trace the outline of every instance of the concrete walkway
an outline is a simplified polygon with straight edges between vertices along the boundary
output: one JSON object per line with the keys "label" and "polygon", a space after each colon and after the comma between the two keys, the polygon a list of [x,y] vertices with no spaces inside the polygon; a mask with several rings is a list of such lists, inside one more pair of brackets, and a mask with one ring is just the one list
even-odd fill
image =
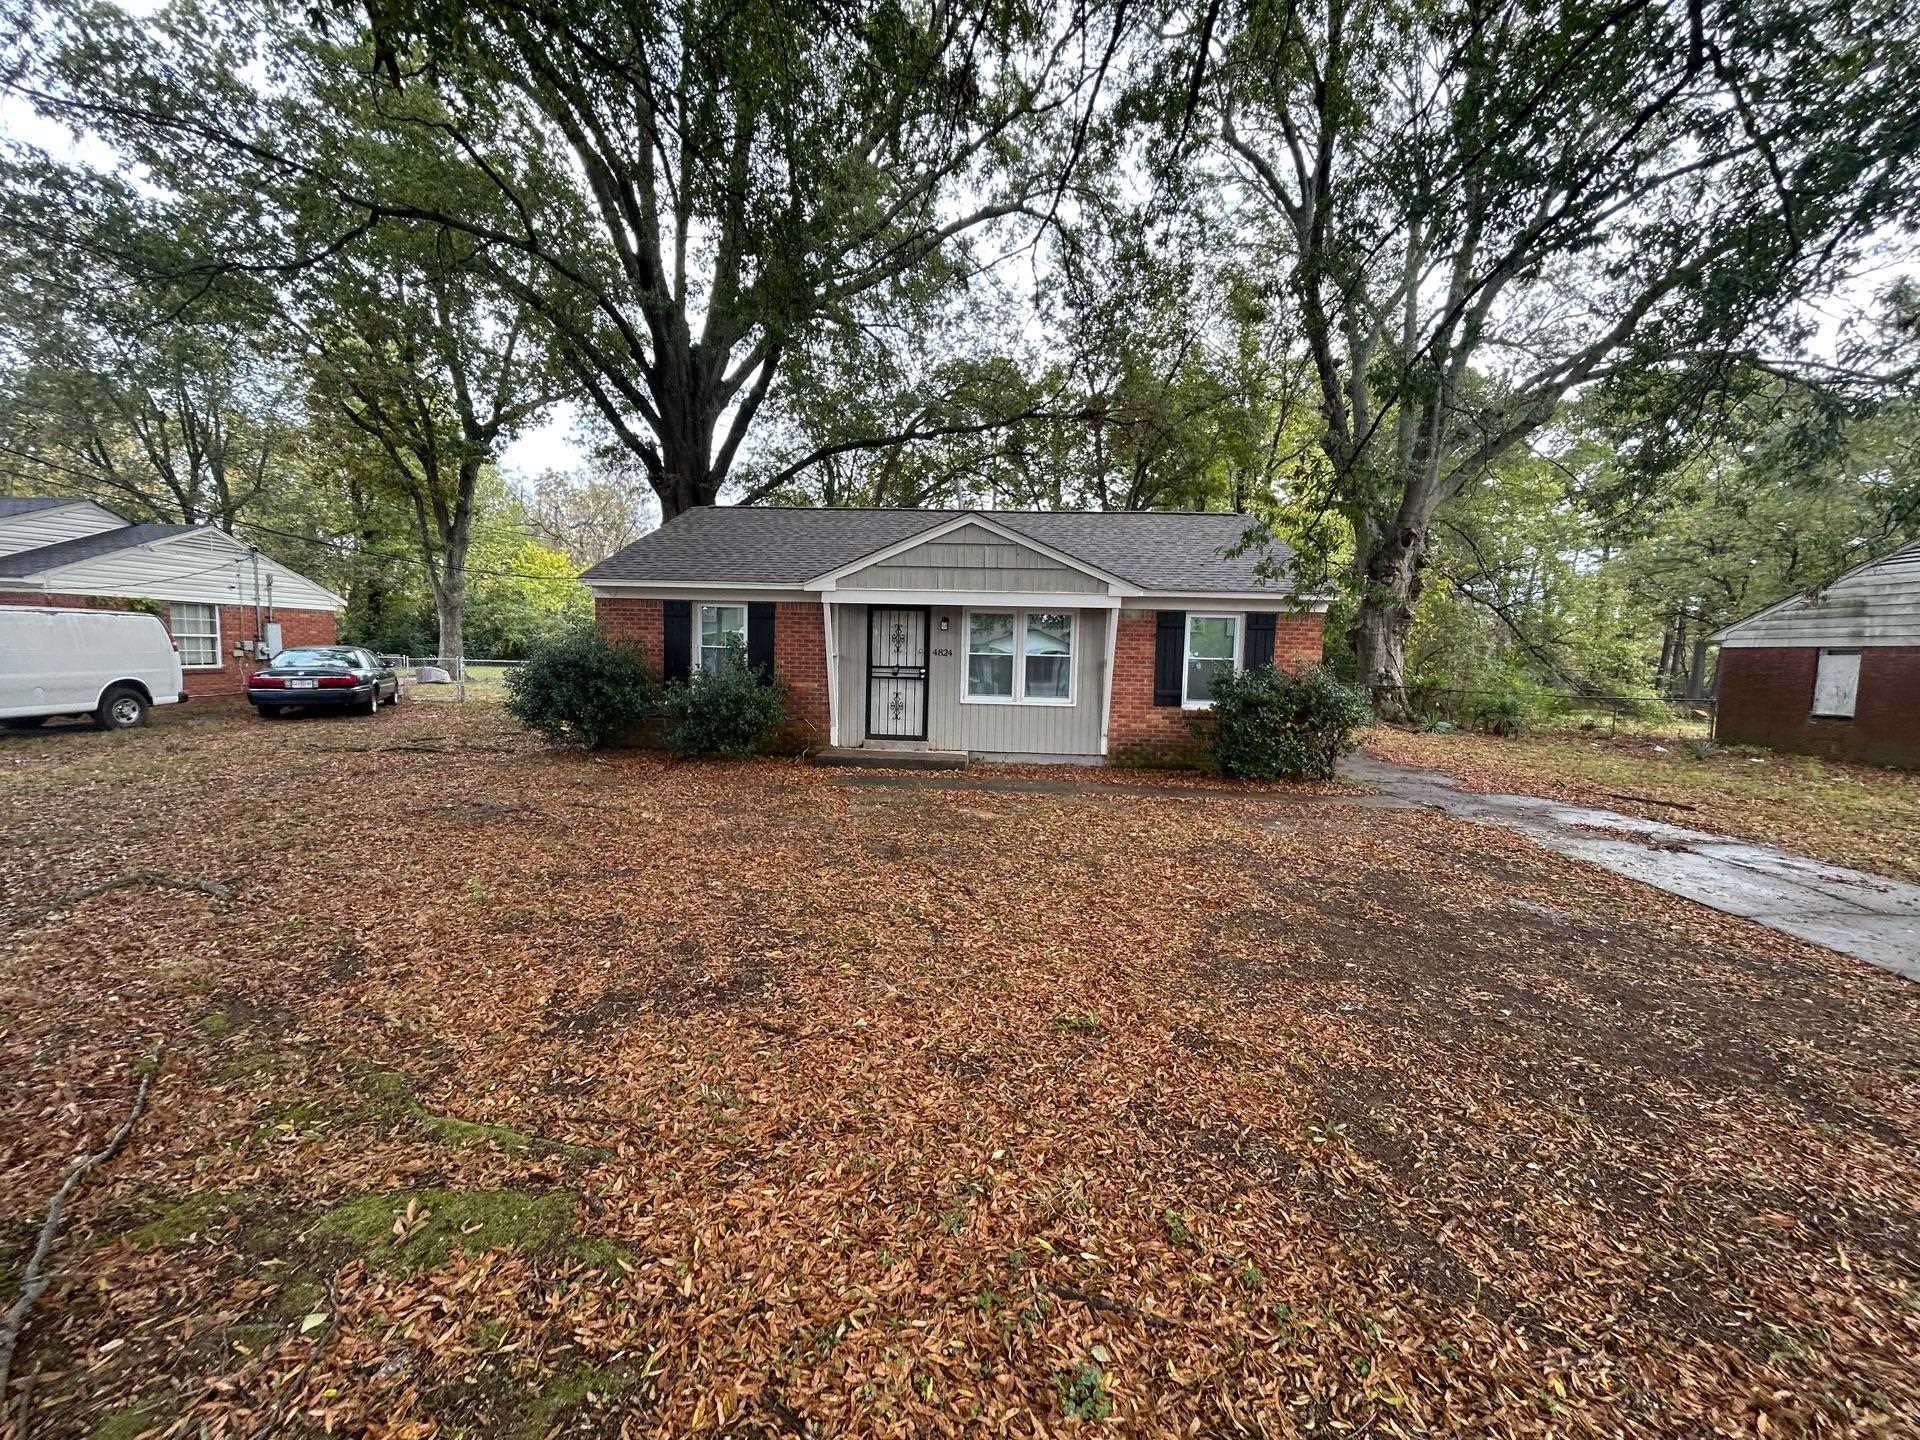
{"label": "concrete walkway", "polygon": [[1394,764],[1358,753],[1342,764],[1342,775],[1378,788],[1387,804],[1435,807],[1460,818],[1510,827],[1552,850],[1888,969],[1908,979],[1920,979],[1920,887],[1792,854],[1776,848],[1601,809],[1582,807],[1540,797],[1466,792],[1447,774]]}

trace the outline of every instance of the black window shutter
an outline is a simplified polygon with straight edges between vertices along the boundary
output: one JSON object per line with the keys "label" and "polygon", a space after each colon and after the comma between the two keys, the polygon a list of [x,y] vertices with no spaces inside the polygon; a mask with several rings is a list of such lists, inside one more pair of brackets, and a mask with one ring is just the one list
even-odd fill
{"label": "black window shutter", "polygon": [[663,680],[669,681],[689,679],[691,670],[691,633],[690,602],[683,600],[667,600],[663,602],[664,622]]}
{"label": "black window shutter", "polygon": [[1246,635],[1243,653],[1244,668],[1249,670],[1273,664],[1275,644],[1276,618],[1272,612],[1250,612],[1246,618]]}
{"label": "black window shutter", "polygon": [[1157,616],[1153,703],[1157,706],[1177,706],[1181,703],[1186,619],[1184,611],[1158,611]]}
{"label": "black window shutter", "polygon": [[774,678],[775,635],[775,605],[771,602],[750,602],[747,607],[747,661],[750,668],[756,671],[763,685],[772,685]]}

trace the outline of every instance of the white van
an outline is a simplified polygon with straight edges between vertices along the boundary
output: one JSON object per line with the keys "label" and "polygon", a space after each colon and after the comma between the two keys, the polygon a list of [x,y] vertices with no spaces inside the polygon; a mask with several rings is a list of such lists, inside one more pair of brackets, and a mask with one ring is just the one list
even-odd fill
{"label": "white van", "polygon": [[158,617],[139,612],[0,606],[0,724],[25,729],[57,716],[90,716],[99,728],[127,728],[145,723],[152,705],[170,705],[186,699],[180,662],[174,641]]}

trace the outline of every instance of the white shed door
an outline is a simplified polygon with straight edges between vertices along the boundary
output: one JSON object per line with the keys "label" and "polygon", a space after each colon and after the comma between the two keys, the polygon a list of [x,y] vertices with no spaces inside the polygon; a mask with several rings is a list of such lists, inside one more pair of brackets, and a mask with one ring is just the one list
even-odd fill
{"label": "white shed door", "polygon": [[1860,652],[1856,650],[1822,650],[1819,656],[1814,689],[1812,712],[1815,717],[1852,718],[1855,714],[1860,664]]}

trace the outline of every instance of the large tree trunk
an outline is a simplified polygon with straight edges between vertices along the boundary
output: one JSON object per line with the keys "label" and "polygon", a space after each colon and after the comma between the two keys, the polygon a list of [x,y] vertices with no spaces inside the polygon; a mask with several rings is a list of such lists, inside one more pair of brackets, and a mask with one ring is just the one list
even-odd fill
{"label": "large tree trunk", "polygon": [[1367,688],[1377,713],[1390,720],[1411,718],[1405,687],[1406,642],[1422,585],[1420,570],[1424,558],[1425,538],[1404,527],[1395,527],[1363,544],[1354,561],[1360,598],[1349,632],[1357,682]]}

